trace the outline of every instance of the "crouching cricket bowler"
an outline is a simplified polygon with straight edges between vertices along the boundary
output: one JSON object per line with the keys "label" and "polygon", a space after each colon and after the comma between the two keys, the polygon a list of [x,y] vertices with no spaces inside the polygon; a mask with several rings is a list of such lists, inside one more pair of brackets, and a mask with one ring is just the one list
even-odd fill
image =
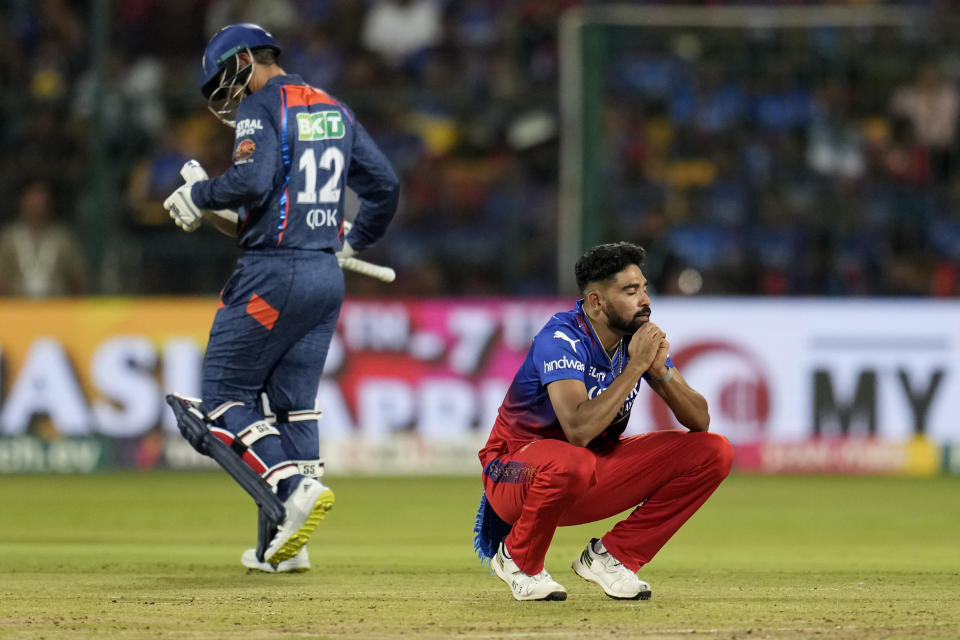
{"label": "crouching cricket bowler", "polygon": [[[574,271],[583,297],[572,310],[554,315],[538,334],[506,394],[486,445],[479,453],[484,491],[475,528],[475,546],[482,560],[490,560],[494,573],[509,585],[516,600],[566,600],[567,592],[544,568],[544,558],[557,527],[599,521],[632,508],[631,513],[600,538],[593,538],[571,565],[577,575],[600,586],[609,597],[620,599],[650,599],[652,589],[636,574],[706,500],[729,473],[734,451],[725,436],[708,433],[709,417],[706,400],[686,383],[671,361],[665,333],[650,320],[651,304],[641,267],[645,250],[631,243],[615,243],[593,247],[578,260]],[[690,431],[668,430],[622,438],[642,378],[667,404],[680,423]]]}
{"label": "crouching cricket bowler", "polygon": [[[235,131],[233,167],[211,180],[196,162],[186,164],[182,173],[188,180],[163,203],[178,226],[188,232],[197,229],[204,218],[235,239],[244,252],[223,289],[203,362],[201,403],[173,395],[168,397],[184,434],[199,451],[212,457],[253,496],[262,510],[258,547],[242,554],[243,565],[268,572],[305,570],[310,566],[305,544],[334,502],[334,493],[321,482],[323,468],[319,448],[317,393],[319,382],[344,295],[344,278],[337,261],[371,245],[383,235],[398,203],[398,178],[388,161],[346,105],[324,91],[306,84],[299,76],[288,74],[277,63],[281,48],[271,34],[253,23],[227,25],[212,37],[203,54],[202,92],[212,112]],[[344,194],[348,186],[358,194],[361,205],[349,233],[344,238]]]}

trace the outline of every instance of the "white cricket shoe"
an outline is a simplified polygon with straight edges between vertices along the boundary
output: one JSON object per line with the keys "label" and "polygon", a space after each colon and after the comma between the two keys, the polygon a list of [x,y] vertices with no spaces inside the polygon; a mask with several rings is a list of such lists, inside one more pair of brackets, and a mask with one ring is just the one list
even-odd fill
{"label": "white cricket shoe", "polygon": [[305,572],[311,568],[310,562],[306,545],[304,545],[296,555],[275,565],[265,562],[260,562],[256,556],[256,550],[252,548],[244,551],[241,557],[242,564],[247,568],[269,573],[296,572]]}
{"label": "white cricket shoe", "polygon": [[318,524],[333,506],[335,498],[332,491],[315,478],[304,478],[284,504],[286,511],[286,517],[268,546],[264,555],[267,562],[276,565],[295,556],[307,542]]}
{"label": "white cricket shoe", "polygon": [[588,544],[583,552],[571,565],[574,572],[584,579],[599,584],[607,595],[616,599],[631,599],[648,600],[652,597],[650,585],[638,578],[635,572],[631,571],[604,548],[601,541],[595,538]]}
{"label": "white cricket shoe", "polygon": [[530,575],[523,573],[511,558],[503,542],[501,542],[497,552],[490,564],[497,576],[510,586],[516,600],[520,601],[529,600],[543,600],[562,601],[567,599],[566,589],[554,580],[545,569],[535,575]]}

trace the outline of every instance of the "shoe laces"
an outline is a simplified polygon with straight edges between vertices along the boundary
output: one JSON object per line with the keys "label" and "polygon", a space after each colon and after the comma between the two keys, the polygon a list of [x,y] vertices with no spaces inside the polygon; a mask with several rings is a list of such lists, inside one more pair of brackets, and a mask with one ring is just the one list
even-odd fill
{"label": "shoe laces", "polygon": [[604,563],[608,568],[618,570],[627,570],[622,563],[613,556],[608,552],[602,555],[606,556]]}
{"label": "shoe laces", "polygon": [[530,576],[533,581],[539,583],[554,582],[552,576],[544,569],[537,574]]}
{"label": "shoe laces", "polygon": [[621,561],[620,561],[607,551],[603,553],[597,553],[593,550],[593,555],[598,559],[606,571],[618,574],[622,577],[630,578],[631,577],[636,578],[636,574],[624,566]]}

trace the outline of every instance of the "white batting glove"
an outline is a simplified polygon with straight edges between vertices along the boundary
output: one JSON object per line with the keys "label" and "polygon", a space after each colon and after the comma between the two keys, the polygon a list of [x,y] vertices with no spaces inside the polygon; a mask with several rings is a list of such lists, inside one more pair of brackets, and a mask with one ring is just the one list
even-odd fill
{"label": "white batting glove", "polygon": [[[207,180],[209,177],[206,171],[196,159],[189,159],[182,167],[180,172],[182,177],[188,185],[192,184],[199,181]],[[219,217],[231,224],[236,225],[239,217],[238,212],[230,209],[219,209],[217,210],[204,210],[200,212],[205,215],[210,214]]]}
{"label": "white batting glove", "polygon": [[352,247],[347,239],[345,237],[342,248],[339,251],[335,253],[339,265],[342,266],[344,260],[352,257],[357,253]]}
{"label": "white batting glove", "polygon": [[177,188],[163,203],[164,208],[169,211],[169,215],[180,228],[187,232],[192,232],[199,228],[202,221],[202,211],[194,204],[191,194],[192,184],[188,183]]}
{"label": "white batting glove", "polygon": [[189,184],[209,179],[206,171],[196,159],[189,159],[182,167],[180,173],[185,182]]}

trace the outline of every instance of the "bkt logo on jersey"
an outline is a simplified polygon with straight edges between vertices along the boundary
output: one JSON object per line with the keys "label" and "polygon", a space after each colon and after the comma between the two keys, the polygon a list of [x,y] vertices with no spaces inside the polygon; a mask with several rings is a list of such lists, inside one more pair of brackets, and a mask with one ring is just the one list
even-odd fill
{"label": "bkt logo on jersey", "polygon": [[298,139],[302,141],[311,141],[343,138],[345,134],[345,129],[342,119],[342,114],[338,111],[325,111],[314,113],[297,113]]}
{"label": "bkt logo on jersey", "polygon": [[581,372],[585,371],[585,367],[584,363],[573,359],[568,359],[565,354],[561,359],[544,362],[544,373],[549,373],[557,369],[574,369]]}

